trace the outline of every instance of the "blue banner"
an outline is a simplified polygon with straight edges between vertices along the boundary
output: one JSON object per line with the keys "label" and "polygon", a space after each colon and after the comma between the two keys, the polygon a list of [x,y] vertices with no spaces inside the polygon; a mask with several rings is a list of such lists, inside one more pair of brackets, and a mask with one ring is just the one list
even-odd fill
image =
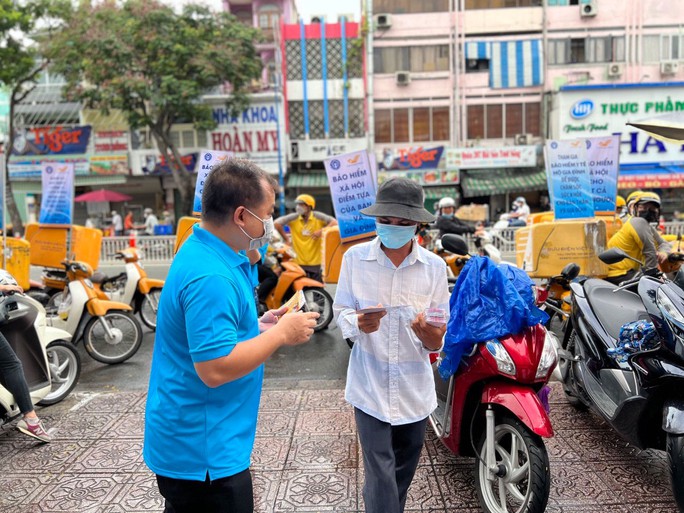
{"label": "blue banner", "polygon": [[193,207],[193,214],[197,215],[201,214],[201,201],[204,184],[211,171],[227,159],[233,156],[232,152],[213,151],[205,150],[202,153],[197,165],[197,177]]}
{"label": "blue banner", "polygon": [[594,205],[590,173],[587,164],[587,141],[582,139],[561,141],[547,140],[545,148],[545,158],[549,193],[550,193],[555,220],[589,218],[594,217]]}
{"label": "blue banner", "polygon": [[325,160],[324,164],[329,182],[333,204],[338,223],[342,241],[356,239],[373,235],[375,231],[375,219],[363,215],[360,211],[365,208],[375,203],[376,185],[375,171],[372,167],[367,151],[363,150],[333,157]]}
{"label": "blue banner", "polygon": [[42,194],[39,223],[43,224],[64,225],[72,225],[73,211],[74,183],[74,167],[73,163],[63,163],[51,161],[47,161],[43,163],[42,175]]}
{"label": "blue banner", "polygon": [[590,172],[594,207],[594,212],[607,212],[614,213],[616,208],[616,200],[619,168],[620,140],[618,135],[602,137],[595,137],[587,139],[587,161]]}

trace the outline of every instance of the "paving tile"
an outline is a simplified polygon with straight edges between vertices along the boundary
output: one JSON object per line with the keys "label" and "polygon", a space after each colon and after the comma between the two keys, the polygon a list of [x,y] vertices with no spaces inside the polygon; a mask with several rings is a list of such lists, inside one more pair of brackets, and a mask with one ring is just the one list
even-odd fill
{"label": "paving tile", "polygon": [[334,469],[330,468],[317,471],[287,471],[283,473],[283,478],[279,487],[274,507],[274,512],[296,512],[307,511],[330,512],[340,512],[357,511],[356,491],[357,487],[356,479],[357,469]]}
{"label": "paving tile", "polygon": [[58,434],[58,438],[64,438],[81,440],[84,439],[93,439],[101,437],[105,430],[120,421],[121,413],[106,413],[94,412],[86,414],[83,412],[68,412],[57,419],[45,419],[46,428],[50,429],[55,428]]}
{"label": "paving tile", "polygon": [[129,439],[141,439],[144,435],[144,415],[137,413],[127,413],[123,414],[118,414],[116,421],[106,427],[103,431],[103,438]]}
{"label": "paving tile", "polygon": [[260,411],[258,417],[256,436],[282,436],[291,435],[293,431],[297,417],[297,411],[282,411],[278,412],[270,411]]}
{"label": "paving tile", "polygon": [[330,410],[346,410],[352,407],[344,400],[344,389],[328,389],[326,390],[308,390],[304,392],[301,408],[304,410],[312,410],[319,411],[323,409]]}
{"label": "paving tile", "polygon": [[282,472],[258,471],[253,469],[252,473],[252,480],[254,500],[254,513],[273,513],[277,494],[283,476]]}
{"label": "paving tile", "polygon": [[447,511],[459,511],[470,508],[477,508],[479,504],[475,488],[474,471],[474,459],[466,458],[457,458],[454,463],[447,465],[433,465],[436,481],[441,492],[443,500],[442,505],[446,507]]}
{"label": "paving tile", "polygon": [[600,478],[599,474],[583,462],[568,462],[561,465],[556,465],[551,468],[551,489],[549,503],[561,505],[566,504],[571,505],[580,503],[590,505],[610,504],[615,502],[615,490],[606,485]]}
{"label": "paving tile", "polygon": [[0,476],[0,512],[16,512],[24,509],[24,505],[28,504],[40,494],[45,481],[45,475],[36,477],[35,472],[31,475],[19,475],[9,473],[3,469],[3,473]]}
{"label": "paving tile", "polygon": [[129,473],[138,471],[143,464],[141,455],[143,443],[142,440],[116,439],[103,439],[100,440],[76,458],[70,465],[72,471],[81,473],[92,472]]}
{"label": "paving tile", "polygon": [[44,511],[48,511],[52,513],[69,513],[102,510],[105,505],[114,504],[113,500],[125,483],[126,476],[122,474],[110,474],[95,475],[91,474],[77,475],[62,475],[42,487],[40,495],[35,499],[36,503],[40,504]]}
{"label": "paving tile", "polygon": [[159,493],[155,477],[153,473],[149,472],[132,474],[127,481],[113,501],[126,513],[138,513],[154,511],[162,511],[164,507],[164,499]]}
{"label": "paving tile", "polygon": [[355,468],[359,465],[356,435],[304,436],[295,435],[292,440],[292,444],[286,465],[287,469],[308,469],[316,467],[337,468]]}
{"label": "paving tile", "polygon": [[598,462],[592,466],[602,482],[629,503],[650,502],[655,502],[672,497],[672,492],[669,467],[665,453],[659,454],[655,451],[645,451],[640,458],[635,458],[627,462],[623,461],[609,462]]}
{"label": "paving tile", "polygon": [[272,411],[293,410],[297,410],[300,406],[302,399],[302,392],[298,390],[264,390],[260,402],[260,411]]}
{"label": "paving tile", "polygon": [[75,462],[94,446],[95,440],[70,440],[60,441],[59,439],[48,444],[35,444],[33,440],[23,435],[27,442],[22,445],[17,444],[17,451],[13,458],[6,459],[3,463],[2,469],[3,473],[22,474],[35,474],[37,468],[46,473],[77,472],[74,467]]}
{"label": "paving tile", "polygon": [[251,468],[257,471],[267,470],[274,471],[280,471],[284,470],[286,461],[292,441],[292,436],[257,436],[252,453],[251,463]]}
{"label": "paving tile", "polygon": [[407,494],[406,509],[415,509],[419,511],[429,511],[444,507],[444,505],[440,489],[434,474],[434,470],[431,465],[423,466],[419,465],[417,469]]}
{"label": "paving tile", "polygon": [[348,435],[355,434],[356,430],[353,410],[350,408],[345,411],[300,411],[295,428],[298,433],[305,434],[319,435],[328,434],[344,434]]}

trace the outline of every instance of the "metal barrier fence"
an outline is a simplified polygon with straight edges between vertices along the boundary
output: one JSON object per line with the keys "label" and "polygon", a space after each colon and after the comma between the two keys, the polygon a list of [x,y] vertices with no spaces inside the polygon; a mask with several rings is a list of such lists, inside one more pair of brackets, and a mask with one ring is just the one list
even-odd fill
{"label": "metal barrier fence", "polygon": [[[153,263],[170,263],[174,255],[175,236],[137,236],[135,245],[142,250],[144,260]],[[515,235],[517,228],[507,228],[499,230],[490,229],[494,245],[500,250],[504,260],[515,261]],[[113,256],[116,252],[131,246],[129,237],[107,237],[102,239],[101,256],[100,261],[104,264],[118,263]],[[684,239],[684,222],[666,222],[665,227],[665,234],[681,235]],[[465,236],[472,254],[477,252],[474,242],[474,238],[470,235]],[[438,235],[438,230],[430,230],[431,234],[434,238]]]}
{"label": "metal barrier fence", "polygon": [[[156,263],[170,263],[174,255],[175,236],[138,236],[135,240],[136,247],[140,249],[145,262]],[[131,246],[131,239],[127,236],[122,237],[106,237],[102,239],[100,263],[104,265],[121,263],[114,258],[115,253]]]}

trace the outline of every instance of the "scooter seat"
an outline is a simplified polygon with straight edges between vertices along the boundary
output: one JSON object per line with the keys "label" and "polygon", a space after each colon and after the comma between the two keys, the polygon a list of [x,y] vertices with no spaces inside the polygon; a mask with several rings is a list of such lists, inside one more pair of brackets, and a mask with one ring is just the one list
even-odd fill
{"label": "scooter seat", "polygon": [[100,284],[110,279],[108,275],[102,272],[98,271],[94,272],[90,279],[92,283],[95,283]]}
{"label": "scooter seat", "polygon": [[618,287],[604,280],[598,279],[589,279],[583,284],[589,302],[597,318],[606,331],[612,337],[613,342],[617,341],[621,327],[627,323],[643,319],[651,320],[639,295],[624,289],[615,291]]}

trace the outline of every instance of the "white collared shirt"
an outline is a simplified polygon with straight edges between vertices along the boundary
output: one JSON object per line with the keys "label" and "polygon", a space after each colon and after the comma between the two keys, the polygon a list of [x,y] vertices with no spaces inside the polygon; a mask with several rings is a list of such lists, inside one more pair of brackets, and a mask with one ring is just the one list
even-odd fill
{"label": "white collared shirt", "polygon": [[[375,418],[393,425],[412,423],[426,418],[437,407],[432,368],[429,361],[429,354],[410,326],[416,316],[427,308],[443,308],[448,316],[449,294],[448,290],[446,264],[441,258],[421,247],[414,241],[411,252],[397,269],[381,248],[380,242],[377,238],[372,241],[354,246],[347,251],[343,258],[334,304],[335,317],[344,337],[352,339],[355,343],[351,353],[348,370],[345,397],[349,403]],[[378,305],[403,307],[391,310],[381,319],[379,331],[369,334],[359,331],[357,310]]]}

